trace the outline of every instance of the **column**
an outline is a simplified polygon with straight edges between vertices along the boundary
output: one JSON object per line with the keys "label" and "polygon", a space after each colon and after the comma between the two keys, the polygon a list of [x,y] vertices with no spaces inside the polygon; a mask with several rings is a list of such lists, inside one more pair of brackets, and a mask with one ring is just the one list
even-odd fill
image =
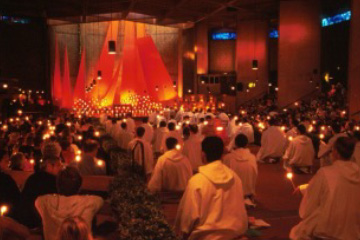
{"label": "column", "polygon": [[208,24],[205,22],[201,22],[195,26],[196,30],[195,35],[196,35],[195,39],[195,43],[194,50],[196,57],[196,71],[194,79],[194,91],[196,94],[197,90],[197,74],[207,74],[208,72]]}
{"label": "column", "polygon": [[319,0],[296,0],[292,1],[280,1],[279,39],[278,70],[278,101],[280,107],[284,107],[311,93],[315,90],[317,82],[315,81],[318,77],[318,73],[320,68],[320,42],[321,38],[320,31],[321,25]]}

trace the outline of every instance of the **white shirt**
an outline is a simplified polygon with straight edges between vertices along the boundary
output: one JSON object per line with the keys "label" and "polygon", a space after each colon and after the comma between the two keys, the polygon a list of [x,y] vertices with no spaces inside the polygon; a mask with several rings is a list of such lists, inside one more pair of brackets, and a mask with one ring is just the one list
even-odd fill
{"label": "white shirt", "polygon": [[190,163],[188,159],[178,150],[175,149],[168,151],[159,158],[157,162],[152,176],[148,184],[149,191],[155,192],[163,190],[166,191],[184,191],[188,181],[192,175],[192,171]]}
{"label": "white shirt", "polygon": [[150,143],[152,142],[153,138],[154,131],[152,126],[150,124],[146,123],[142,124],[141,127],[143,127],[145,129],[145,133],[143,137],[144,139]]}
{"label": "white shirt", "polygon": [[333,165],[324,167],[319,170],[310,182],[300,206],[299,213],[302,221],[292,229],[290,235],[290,239],[311,239],[311,236],[322,237],[327,237],[332,239],[357,240],[360,238],[360,170],[358,165],[351,161],[335,161]]}
{"label": "white shirt", "polygon": [[83,218],[87,225],[89,230],[91,228],[91,224],[93,219],[95,215],[100,209],[105,201],[100,197],[96,196],[82,195],[76,195],[68,197],[56,194],[51,194],[38,197],[35,202],[35,206],[40,215],[42,219],[43,229],[45,240],[56,240],[58,236],[58,232],[62,223],[66,218],[71,217],[79,216]]}
{"label": "white shirt", "polygon": [[189,160],[193,171],[197,171],[199,167],[203,165],[202,160],[202,156],[201,151],[202,153],[202,148],[201,144],[202,140],[196,135],[191,134],[187,140],[185,142],[184,140],[183,153]]}
{"label": "white shirt", "polygon": [[248,141],[248,143],[254,143],[254,131],[252,125],[248,123],[244,123],[235,130],[235,132],[232,137],[228,146],[228,150],[231,151],[235,146],[235,139],[239,134],[243,134],[247,137]]}
{"label": "white shirt", "polygon": [[269,157],[273,157],[275,158],[282,157],[286,149],[287,139],[286,141],[285,134],[280,129],[279,127],[275,126],[270,126],[268,129],[263,132],[261,140],[261,147],[258,153],[257,154],[257,161],[261,161],[262,160]]}
{"label": "white shirt", "polygon": [[291,141],[290,141],[289,145],[285,153],[283,158],[288,160],[289,165],[300,166],[298,167],[312,166],[315,156],[315,152],[312,141],[310,138],[304,135],[301,135],[296,137]]}
{"label": "white shirt", "polygon": [[223,159],[224,164],[234,171],[240,178],[242,182],[243,186],[244,195],[255,195],[255,190],[257,177],[258,173],[258,169],[255,155],[252,154],[249,149],[245,148],[239,148],[224,156],[224,161]]}
{"label": "white shirt", "polygon": [[179,205],[175,225],[176,229],[185,233],[191,233],[189,240],[222,240],[233,239],[240,236],[246,232],[248,224],[248,219],[244,204],[242,183],[239,177],[230,169],[223,164],[219,160],[208,164],[199,168],[199,173],[195,175],[190,179],[187,187]]}

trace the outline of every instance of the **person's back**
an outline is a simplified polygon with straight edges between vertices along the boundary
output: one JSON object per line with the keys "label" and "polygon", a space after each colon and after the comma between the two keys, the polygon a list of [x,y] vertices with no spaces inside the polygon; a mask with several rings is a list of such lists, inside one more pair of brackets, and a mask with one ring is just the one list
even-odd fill
{"label": "person's back", "polygon": [[168,133],[168,129],[166,127],[166,122],[162,121],[160,123],[160,127],[156,129],[154,136],[154,149],[155,153],[160,153],[161,151],[161,146],[167,133]]}
{"label": "person's back", "polygon": [[153,192],[164,190],[162,191],[184,191],[188,181],[192,175],[192,169],[189,161],[180,151],[176,149],[177,140],[173,138],[168,138],[166,142],[167,146],[170,150],[166,152],[159,158],[157,162],[152,176],[148,185],[149,190]]}
{"label": "person's back", "polygon": [[106,165],[104,161],[96,158],[98,152],[98,148],[99,148],[98,144],[96,141],[88,140],[84,145],[84,154],[81,161],[77,164],[78,168],[82,176],[89,175],[106,175]]}
{"label": "person's back", "polygon": [[315,155],[315,151],[313,145],[312,140],[308,137],[304,135],[300,135],[291,141],[289,146],[286,152],[285,151],[284,159],[288,159],[288,164],[291,166],[303,167],[308,166],[312,166]]}
{"label": "person's back", "polygon": [[338,159],[331,166],[327,166],[320,169],[310,182],[300,206],[299,214],[302,220],[298,225],[293,228],[290,234],[290,239],[307,239],[311,237],[326,237],[332,239],[358,240],[360,236],[360,169],[358,165],[350,160],[354,146],[351,139],[342,137],[335,142],[333,153],[334,159]]}
{"label": "person's back", "polygon": [[197,136],[197,132],[193,133],[192,133],[186,141],[184,141],[183,153],[189,160],[193,171],[198,171],[198,167],[202,166],[203,164],[201,160],[201,139]]}
{"label": "person's back", "polygon": [[224,156],[224,161],[223,159],[224,164],[234,171],[240,178],[242,182],[243,186],[244,196],[251,196],[255,195],[255,191],[256,183],[258,172],[257,164],[255,155],[253,155],[247,147],[247,137],[243,134],[239,134],[235,139],[236,146],[237,148],[232,152]]}
{"label": "person's back", "polygon": [[261,139],[261,147],[258,153],[257,154],[257,161],[261,161],[267,158],[280,158],[284,154],[287,140],[286,141],[285,135],[280,129],[279,127],[272,125],[268,128],[268,129],[263,132]]}
{"label": "person's back", "polygon": [[199,168],[199,173],[195,175],[190,179],[179,206],[176,221],[176,228],[191,240],[209,240],[232,239],[239,237],[246,232],[248,223],[247,216],[244,203],[242,182],[238,176],[230,169],[223,164],[220,160],[223,150],[223,145],[222,140],[218,137],[206,137],[202,144],[203,151],[205,153],[208,164]]}
{"label": "person's back", "polygon": [[143,124],[140,126],[143,127],[145,129],[144,140],[145,140],[150,143],[152,142],[153,138],[154,131],[152,126],[148,123],[148,118],[144,118],[143,120]]}
{"label": "person's back", "polygon": [[70,217],[65,219],[62,223],[60,227],[57,240],[93,240],[91,232],[86,223],[82,218],[77,216],[78,217]]}
{"label": "person's back", "polygon": [[43,229],[45,240],[56,240],[59,229],[62,223],[66,218],[78,216],[84,219],[89,229],[91,229],[91,223],[95,215],[102,206],[104,201],[103,199],[97,196],[82,195],[78,195],[82,183],[82,179],[76,168],[68,167],[59,173],[57,180],[57,186],[59,194],[55,194],[40,196],[35,202],[36,208],[41,216],[43,224]]}

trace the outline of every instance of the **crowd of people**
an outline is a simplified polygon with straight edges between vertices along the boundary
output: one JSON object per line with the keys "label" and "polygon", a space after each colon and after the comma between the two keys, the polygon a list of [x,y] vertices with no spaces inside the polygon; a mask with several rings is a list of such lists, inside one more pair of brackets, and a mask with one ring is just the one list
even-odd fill
{"label": "crowd of people", "polygon": [[[2,120],[0,157],[1,163],[0,204],[7,207],[6,218],[1,216],[2,225],[17,229],[18,235],[26,237],[30,229],[41,229],[45,240],[91,239],[92,220],[105,201],[100,196],[79,195],[83,176],[93,175],[111,175],[110,160],[101,141],[105,138],[111,138],[117,147],[130,154],[132,160],[142,167],[148,190],[154,193],[163,192],[183,192],[176,219],[175,230],[185,239],[234,239],[245,235],[249,225],[245,202],[256,201],[256,183],[258,175],[258,164],[282,164],[286,171],[296,174],[316,174],[306,187],[302,189],[304,195],[300,207],[301,222],[292,229],[290,239],[306,239],[319,238],[353,240],[360,239],[360,143],[360,125],[348,117],[344,103],[336,100],[338,96],[335,91],[332,95],[322,94],[308,101],[300,101],[280,110],[273,101],[265,98],[240,109],[238,114],[232,115],[224,112],[199,109],[193,111],[181,109],[177,111],[170,108],[153,112],[150,116],[140,119],[133,119],[129,113],[123,118],[113,118],[103,113],[98,119],[72,114],[61,114],[48,118],[35,119],[22,116]],[[20,190],[11,175],[13,171],[33,172]],[[260,147],[256,154],[252,150],[253,146]],[[79,239],[70,235],[84,236]]]}

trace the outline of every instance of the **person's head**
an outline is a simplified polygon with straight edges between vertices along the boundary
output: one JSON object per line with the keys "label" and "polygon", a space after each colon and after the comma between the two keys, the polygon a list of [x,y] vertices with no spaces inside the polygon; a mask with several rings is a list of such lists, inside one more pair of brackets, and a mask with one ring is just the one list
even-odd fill
{"label": "person's head", "polygon": [[175,148],[178,143],[178,140],[175,138],[170,137],[166,139],[166,144],[167,150],[171,150]]}
{"label": "person's head", "polygon": [[301,124],[297,126],[297,130],[300,135],[302,135],[306,134],[307,131],[305,126],[302,124]]}
{"label": "person's head", "polygon": [[268,123],[270,126],[275,126],[276,124],[276,119],[274,118],[270,118],[270,121],[269,119]]}
{"label": "person's head", "polygon": [[142,138],[144,136],[145,132],[145,128],[143,127],[138,127],[136,131],[136,135],[138,138]]}
{"label": "person's head", "polygon": [[148,123],[149,119],[148,117],[145,117],[142,119],[143,123]]}
{"label": "person's head", "polygon": [[247,139],[246,135],[242,134],[238,134],[235,139],[235,144],[237,148],[245,148],[247,146],[248,142],[248,137]]}
{"label": "person's head", "polygon": [[62,169],[62,165],[60,159],[60,158],[53,156],[54,157],[49,157],[44,159],[45,168],[45,172],[49,173],[56,176],[60,171]]}
{"label": "person's head", "polygon": [[161,121],[159,125],[161,127],[166,127],[166,122],[165,121]]}
{"label": "person's head", "polygon": [[354,138],[346,137],[341,137],[337,139],[334,144],[332,153],[333,155],[333,159],[338,160],[346,161],[350,161],[351,158],[353,154],[355,147],[356,141]]}
{"label": "person's head", "polygon": [[188,138],[190,135],[190,131],[189,127],[185,127],[184,129],[183,127],[183,134],[184,138]]}
{"label": "person's head", "polygon": [[216,136],[208,136],[210,137],[206,137],[202,142],[202,149],[203,157],[206,163],[209,163],[218,160],[220,160],[222,156],[224,148],[224,144],[221,138]]}
{"label": "person's head", "polygon": [[124,130],[128,129],[127,128],[127,126],[126,122],[122,122],[121,124],[121,128]]}
{"label": "person's head", "polygon": [[299,121],[296,119],[292,119],[292,121],[291,122],[294,127],[297,127],[299,125]]}
{"label": "person's head", "polygon": [[336,134],[341,132],[341,125],[338,123],[334,123],[331,125],[333,133]]}
{"label": "person's head", "polygon": [[42,152],[44,158],[51,157],[60,157],[61,149],[60,145],[56,142],[48,141],[48,142],[44,144],[42,151]]}
{"label": "person's head", "polygon": [[5,171],[3,170],[7,170],[9,169],[10,159],[9,161],[9,156],[7,151],[3,149],[1,149],[0,152],[0,170]]}
{"label": "person's head", "polygon": [[59,231],[57,240],[91,240],[93,239],[90,231],[85,221],[80,217],[69,217],[64,220],[61,225]]}
{"label": "person's head", "polygon": [[175,123],[171,122],[169,124],[168,122],[168,127],[169,131],[174,131],[175,129]]}
{"label": "person's head", "polygon": [[84,153],[88,155],[90,155],[95,157],[98,151],[99,145],[97,141],[91,140],[89,140],[85,142],[84,147]]}
{"label": "person's head", "polygon": [[23,153],[19,152],[14,154],[13,154],[10,159],[10,169],[13,170],[20,171],[24,170],[25,166],[25,157]]}
{"label": "person's head", "polygon": [[198,126],[193,124],[194,125],[190,125],[189,127],[190,131],[190,133],[194,135],[198,133]]}
{"label": "person's head", "polygon": [[57,176],[57,189],[59,194],[62,195],[66,196],[70,196],[78,194],[79,191],[82,183],[82,178],[78,170],[74,167],[69,166],[59,172]]}
{"label": "person's head", "polygon": [[62,151],[67,151],[69,150],[71,145],[70,142],[66,139],[62,139],[60,142],[60,144]]}

